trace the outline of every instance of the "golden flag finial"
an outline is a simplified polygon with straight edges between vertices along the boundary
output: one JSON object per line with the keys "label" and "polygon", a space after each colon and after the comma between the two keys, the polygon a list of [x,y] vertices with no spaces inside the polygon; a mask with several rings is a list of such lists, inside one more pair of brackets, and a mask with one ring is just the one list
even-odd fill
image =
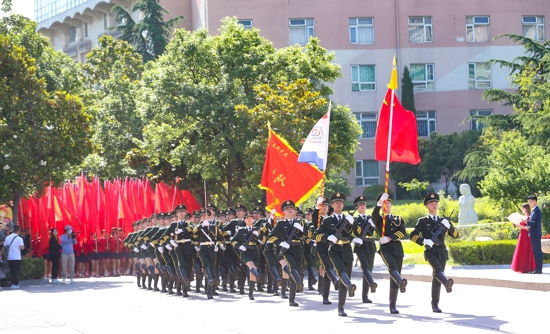
{"label": "golden flag finial", "polygon": [[396,59],[396,55],[394,55],[393,62],[393,68],[396,68],[397,60]]}
{"label": "golden flag finial", "polygon": [[388,88],[394,90],[396,90],[398,87],[398,82],[396,66],[396,57],[394,54],[393,62],[393,66],[392,70],[391,79],[388,85]]}

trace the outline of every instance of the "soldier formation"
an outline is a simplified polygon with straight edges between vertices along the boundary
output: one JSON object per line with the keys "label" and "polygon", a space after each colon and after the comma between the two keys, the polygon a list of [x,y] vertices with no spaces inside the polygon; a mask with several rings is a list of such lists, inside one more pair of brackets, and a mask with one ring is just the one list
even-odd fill
{"label": "soldier formation", "polygon": [[[368,293],[375,293],[378,285],[372,275],[375,253],[380,254],[390,274],[389,308],[392,315],[400,312],[396,309],[397,294],[406,292],[407,280],[401,277],[404,252],[400,240],[406,236],[405,221],[391,212],[391,198],[386,192],[379,195],[371,215],[366,214],[367,196],[359,196],[354,199],[355,211],[352,215],[343,213],[345,196],[337,191],[328,198],[319,197],[314,209],[307,209],[304,215],[290,199],[281,204],[282,216],[275,219],[275,210],[266,213],[259,205],[250,211],[242,203],[226,210],[218,210],[213,204],[189,214],[183,204],[178,205],[173,212],[160,213],[133,223],[134,230],[122,242],[128,248],[135,264],[138,287],[188,297],[194,280],[194,293],[201,293],[203,288],[208,299],[213,299],[221,292],[245,294],[253,301],[255,292],[265,293],[287,299],[290,307],[297,307],[296,293],[304,291],[304,274],[307,270],[307,291],[314,291],[316,283],[324,305],[331,305],[329,294],[332,284],[338,292],[338,316],[347,316],[344,309],[347,296],[354,297],[357,287],[350,280],[355,253],[360,262],[363,276],[361,295],[363,303],[372,303]],[[446,235],[456,238],[458,234],[448,219],[437,215],[439,195],[430,193],[423,201],[430,214],[419,219],[410,237],[413,242],[425,247],[425,257],[433,269],[432,312],[441,312],[439,305],[440,291],[442,284],[448,293],[452,291],[453,280],[444,276],[444,269],[448,256],[444,241]],[[377,253],[374,237],[375,231],[380,237],[380,246]],[[316,263],[318,263],[319,281],[315,276]],[[386,216],[379,212],[385,204]]]}

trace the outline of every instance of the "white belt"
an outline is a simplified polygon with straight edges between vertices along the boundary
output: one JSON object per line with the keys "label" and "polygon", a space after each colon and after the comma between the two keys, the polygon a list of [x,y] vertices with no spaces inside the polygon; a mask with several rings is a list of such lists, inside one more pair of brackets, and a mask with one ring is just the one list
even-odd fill
{"label": "white belt", "polygon": [[231,244],[231,241],[225,241],[225,244]]}
{"label": "white belt", "polygon": [[184,243],[189,242],[192,240],[190,239],[181,239],[183,240],[178,240],[177,243]]}
{"label": "white belt", "polygon": [[201,242],[200,245],[202,246],[207,245],[207,246],[215,244],[212,242]]}

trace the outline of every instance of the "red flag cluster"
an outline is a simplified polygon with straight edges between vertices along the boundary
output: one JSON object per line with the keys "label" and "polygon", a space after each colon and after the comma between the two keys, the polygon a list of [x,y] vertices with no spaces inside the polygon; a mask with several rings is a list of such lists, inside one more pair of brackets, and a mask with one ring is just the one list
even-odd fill
{"label": "red flag cluster", "polygon": [[112,227],[121,228],[125,235],[131,231],[133,222],[150,216],[155,213],[171,211],[180,203],[185,204],[188,211],[198,210],[201,206],[190,192],[164,183],[157,183],[154,191],[147,179],[118,179],[111,181],[105,180],[102,186],[100,180],[94,177],[91,183],[83,176],[76,178],[75,183],[69,182],[60,188],[48,187],[43,197],[32,196],[28,199],[22,199],[19,206],[18,218],[19,223],[22,227],[31,229],[33,236],[38,232],[42,240],[48,240],[49,230],[54,227],[63,232],[65,225],[71,225],[75,231],[80,231],[82,236],[87,239],[93,231],[99,235],[102,229],[110,231]]}

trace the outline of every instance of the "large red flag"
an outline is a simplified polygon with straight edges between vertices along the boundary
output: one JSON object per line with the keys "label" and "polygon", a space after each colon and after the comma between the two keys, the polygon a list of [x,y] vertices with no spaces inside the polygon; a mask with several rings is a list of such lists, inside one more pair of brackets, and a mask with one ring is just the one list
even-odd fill
{"label": "large red flag", "polygon": [[[403,108],[396,95],[394,96],[393,111],[393,117],[391,139],[391,143],[390,162],[400,162],[412,164],[417,164],[421,162],[418,150],[418,141],[416,117],[414,113]],[[381,108],[379,118],[376,134],[375,147],[375,159],[378,161],[387,161],[388,136],[390,125],[390,107],[392,90],[388,89],[387,93]]]}
{"label": "large red flag", "polygon": [[269,211],[274,207],[280,212],[281,201],[292,200],[298,205],[310,196],[317,187],[320,186],[322,179],[322,173],[316,168],[309,164],[299,163],[297,152],[293,150],[287,142],[276,134],[269,127],[269,132],[266,151],[266,155],[260,188],[266,190],[267,203]]}

